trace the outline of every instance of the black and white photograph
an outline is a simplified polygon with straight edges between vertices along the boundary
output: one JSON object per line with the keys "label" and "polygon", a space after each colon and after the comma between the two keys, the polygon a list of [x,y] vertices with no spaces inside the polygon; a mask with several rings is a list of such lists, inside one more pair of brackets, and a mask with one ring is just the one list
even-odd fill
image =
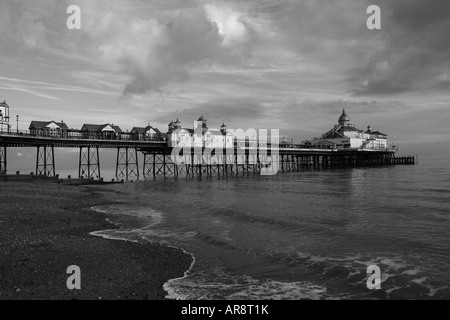
{"label": "black and white photograph", "polygon": [[175,318],[232,318],[236,316],[281,317],[280,303],[313,300],[450,300],[450,0],[0,0],[0,300],[159,300],[148,305],[163,308]]}

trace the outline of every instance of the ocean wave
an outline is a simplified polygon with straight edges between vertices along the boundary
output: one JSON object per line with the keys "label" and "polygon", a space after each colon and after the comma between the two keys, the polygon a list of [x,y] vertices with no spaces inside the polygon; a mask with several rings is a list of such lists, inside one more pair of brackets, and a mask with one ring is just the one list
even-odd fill
{"label": "ocean wave", "polygon": [[[162,223],[164,218],[162,212],[158,211],[152,209],[147,207],[143,208],[142,207],[134,208],[128,205],[114,204],[110,205],[96,206],[90,208],[93,210],[115,216],[122,215],[144,220],[148,224],[145,226],[153,226]],[[113,223],[117,223],[115,220]]]}
{"label": "ocean wave", "polygon": [[304,281],[285,282],[267,279],[257,279],[248,275],[233,275],[226,272],[221,268],[216,268],[209,271],[204,271],[191,274],[188,273],[185,277],[171,280],[164,285],[164,289],[169,293],[165,298],[181,300],[188,300],[192,299],[199,300],[258,300],[262,299],[269,300],[292,300],[307,299],[311,300],[326,299],[333,299],[338,297],[333,297],[327,296],[327,288]]}
{"label": "ocean wave", "polygon": [[[421,261],[420,257],[397,257],[373,256],[361,254],[342,256],[310,256],[300,253],[299,258],[308,268],[312,268],[317,277],[322,279],[329,284],[333,284],[333,277],[337,277],[337,283],[347,282],[347,286],[360,288],[360,291],[364,291],[367,278],[366,270],[368,266],[373,265],[380,267],[381,273],[381,291],[385,293],[385,299],[403,299],[412,297],[425,299],[428,297],[434,297],[438,294],[442,296],[449,296],[449,292],[444,291],[449,287],[447,286],[438,285],[443,282],[435,277],[429,276],[428,270],[420,265]],[[360,292],[353,297],[358,298],[363,296]],[[345,278],[344,274],[348,274]]]}

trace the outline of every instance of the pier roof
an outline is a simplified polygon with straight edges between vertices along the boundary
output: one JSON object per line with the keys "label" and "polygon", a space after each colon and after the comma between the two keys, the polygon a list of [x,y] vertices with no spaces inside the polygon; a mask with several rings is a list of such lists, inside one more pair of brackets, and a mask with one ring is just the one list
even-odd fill
{"label": "pier roof", "polygon": [[29,129],[42,129],[48,126],[49,124],[54,123],[63,129],[68,129],[68,126],[64,122],[46,121],[32,121],[30,124]]}
{"label": "pier roof", "polygon": [[379,131],[366,131],[366,133],[369,133],[373,135],[384,136],[386,136],[387,138],[388,135]]}
{"label": "pier roof", "polygon": [[350,121],[350,119],[346,113],[345,114],[345,109],[343,109],[342,113],[343,114],[339,117],[338,122],[346,121]]}
{"label": "pier roof", "polygon": [[91,131],[100,131],[107,127],[108,126],[112,127],[116,132],[121,133],[122,131],[120,127],[118,126],[113,125],[109,124],[84,124],[82,128],[81,129],[83,132],[84,130]]}
{"label": "pier roof", "polygon": [[153,129],[157,134],[161,134],[160,130],[151,126],[146,126],[148,127],[132,127],[134,128],[130,131],[133,132],[141,134],[144,134],[151,129]]}

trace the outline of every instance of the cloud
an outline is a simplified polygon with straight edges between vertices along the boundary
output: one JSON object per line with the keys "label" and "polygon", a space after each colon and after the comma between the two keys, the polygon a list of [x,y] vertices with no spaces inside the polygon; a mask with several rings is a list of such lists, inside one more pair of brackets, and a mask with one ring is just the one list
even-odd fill
{"label": "cloud", "polygon": [[328,100],[315,100],[310,98],[298,102],[298,106],[303,110],[310,111],[315,111],[330,114],[334,113],[335,114],[339,113],[343,109],[358,114],[368,114],[392,112],[395,110],[405,109],[409,107],[399,101],[394,100],[382,101],[362,99],[348,98]]}
{"label": "cloud", "polygon": [[[84,87],[63,85],[59,84],[39,81],[35,81],[27,80],[5,77],[0,77],[0,81],[2,80],[7,83],[13,83],[14,86],[7,84],[6,87],[1,87],[2,89],[9,90],[23,91],[38,96],[53,100],[59,100],[59,98],[52,96],[43,94],[30,89],[37,89],[59,91],[64,91],[84,93],[98,93],[104,95],[111,94],[111,92]],[[94,86],[94,84],[91,85]]]}
{"label": "cloud", "polygon": [[21,87],[12,87],[8,86],[4,87],[5,86],[0,86],[0,89],[7,90],[11,90],[24,92],[38,97],[47,99],[52,100],[60,100],[60,98],[53,96],[41,93],[37,91],[28,89]]}
{"label": "cloud", "polygon": [[242,19],[240,14],[231,8],[224,5],[207,4],[204,6],[208,19],[213,22],[217,25],[219,34],[224,37],[223,44],[225,46],[232,46],[237,43],[244,43],[248,38],[248,32],[247,28]]}
{"label": "cloud", "polygon": [[407,1],[403,0],[395,1],[377,0],[382,10],[382,28],[383,42],[378,50],[374,50],[367,62],[354,69],[351,79],[355,81],[356,87],[355,93],[359,95],[375,94],[380,95],[420,90],[425,91],[431,89],[448,90],[450,86],[442,75],[442,71],[448,71],[450,67],[450,43],[446,40],[450,38],[450,2],[443,0],[420,1],[416,0]]}
{"label": "cloud", "polygon": [[174,83],[182,83],[188,81],[191,76],[191,70],[198,68],[208,68],[216,65],[229,66],[238,66],[248,57],[252,40],[250,27],[240,19],[243,13],[236,11],[233,7],[223,4],[219,7],[207,4],[203,7],[199,6],[186,9],[163,19],[154,20],[151,25],[142,29],[145,33],[154,35],[149,40],[150,46],[144,49],[144,53],[138,60],[130,54],[123,55],[119,60],[126,70],[131,70],[131,80],[124,89],[124,94],[140,94],[152,91],[160,92],[168,85]]}
{"label": "cloud", "polygon": [[[128,77],[128,82],[124,84],[123,95],[142,94],[149,92],[162,92],[170,84],[187,82],[190,78],[192,69],[207,65],[220,64],[227,65],[238,64],[248,53],[247,43],[251,35],[250,29],[241,18],[244,14],[231,5],[225,3],[218,5],[192,1],[182,9],[172,8],[164,10],[154,10],[160,2],[148,3],[125,0],[106,1],[102,0],[95,1],[77,0],[69,2],[80,6],[82,15],[82,29],[78,31],[68,30],[65,25],[67,17],[65,10],[69,4],[68,0],[63,1],[45,0],[38,3],[25,0],[1,1],[0,6],[0,38],[2,45],[12,44],[21,50],[37,50],[51,54],[55,53],[69,57],[77,57],[86,62],[90,60],[98,65],[115,67]],[[141,14],[142,6],[151,15],[145,16]]]}
{"label": "cloud", "polygon": [[193,127],[193,123],[201,115],[207,118],[209,127],[219,128],[223,121],[231,128],[278,128],[282,134],[298,138],[316,135],[324,132],[335,124],[344,107],[353,120],[361,120],[365,126],[373,120],[374,125],[383,123],[387,113],[391,117],[412,108],[397,100],[380,101],[358,98],[327,99],[319,100],[309,98],[301,99],[293,97],[275,97],[249,96],[212,100],[187,109],[182,109],[162,115],[156,118],[156,123],[167,123],[171,120],[179,119],[184,127]]}
{"label": "cloud", "polygon": [[131,71],[132,81],[124,88],[124,94],[144,93],[152,90],[156,91],[160,90],[166,85],[172,82],[183,82],[189,79],[189,68],[197,65],[202,62],[207,62],[220,54],[222,39],[218,32],[217,26],[207,20],[204,15],[197,9],[183,12],[166,22],[153,21],[150,25],[143,27],[143,33],[151,32],[156,35],[151,39],[152,47],[143,49],[144,53],[142,57],[137,57],[127,53],[123,54],[119,59],[126,69]]}
{"label": "cloud", "polygon": [[[281,0],[276,2],[270,1],[262,1],[254,7],[257,14],[266,17],[271,23],[271,28],[278,37],[277,44],[295,52],[306,59],[308,64],[326,67],[328,74],[341,74],[346,76],[348,93],[362,96],[394,94],[417,90],[449,90],[448,82],[440,80],[442,71],[449,73],[450,65],[450,2],[446,0],[435,0],[429,1],[411,0],[363,0],[331,1],[323,0],[309,1]],[[382,30],[368,30],[366,26],[366,9],[372,3],[381,7]]]}
{"label": "cloud", "polygon": [[[255,0],[218,2],[198,1],[174,1],[169,3],[157,0],[150,2],[123,0],[78,0],[70,1],[42,0],[38,3],[26,0],[0,1],[0,46],[10,49],[11,45],[23,51],[37,50],[79,59],[97,66],[102,65],[115,68],[128,77],[121,80],[124,96],[169,90],[171,86],[189,81],[194,70],[220,65],[239,68],[252,66],[265,67],[276,64],[275,57],[294,52],[306,66],[320,66],[330,73],[346,75],[348,92],[359,96],[393,94],[415,90],[448,90],[450,83],[446,77],[450,72],[450,3],[446,0],[396,0],[299,1],[293,0]],[[69,4],[78,4],[82,10],[82,30],[74,32],[65,27],[66,9]],[[367,30],[366,25],[366,9],[371,4],[380,5],[382,15],[382,30]]]}
{"label": "cloud", "polygon": [[177,111],[166,114],[156,119],[157,122],[162,122],[167,121],[167,119],[173,120],[178,119],[183,122],[183,126],[188,127],[193,127],[194,121],[198,119],[202,115],[210,120],[210,127],[219,128],[224,123],[235,126],[242,125],[245,123],[252,126],[256,125],[258,120],[266,118],[266,112],[270,111],[270,108],[263,99],[255,97],[239,97],[235,98],[231,98],[209,101],[198,105],[188,109],[181,109]]}

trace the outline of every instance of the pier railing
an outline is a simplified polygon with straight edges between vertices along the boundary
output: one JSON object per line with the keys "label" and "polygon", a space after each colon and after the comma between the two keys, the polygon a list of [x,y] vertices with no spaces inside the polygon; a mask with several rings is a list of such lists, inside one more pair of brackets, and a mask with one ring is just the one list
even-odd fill
{"label": "pier railing", "polygon": [[45,138],[48,138],[56,140],[60,139],[63,140],[67,139],[80,140],[92,139],[93,140],[106,140],[117,141],[115,140],[124,141],[166,141],[165,137],[161,136],[149,137],[148,136],[144,137],[137,137],[132,134],[128,132],[124,132],[118,135],[113,138],[106,136],[97,136],[93,137],[88,135],[81,132],[70,131],[59,134],[55,134],[47,133],[43,132],[38,134],[33,133],[28,130],[12,131],[7,132],[0,132],[0,135],[15,137]]}

